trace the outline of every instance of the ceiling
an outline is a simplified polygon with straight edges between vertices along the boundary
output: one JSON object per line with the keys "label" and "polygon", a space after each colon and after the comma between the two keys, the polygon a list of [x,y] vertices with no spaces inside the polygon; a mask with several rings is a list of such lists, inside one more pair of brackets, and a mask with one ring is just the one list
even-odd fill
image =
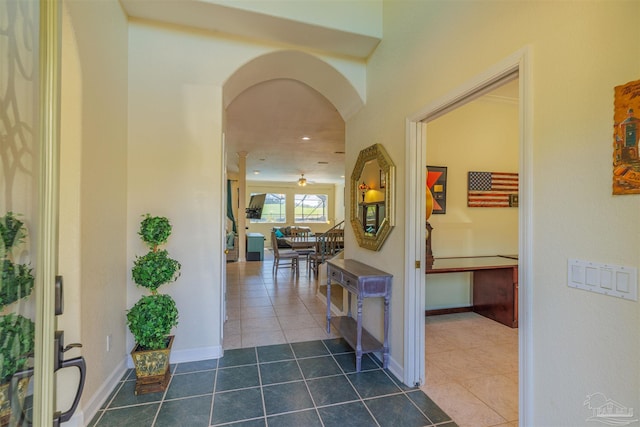
{"label": "ceiling", "polygon": [[[229,172],[238,172],[238,152],[246,152],[246,162],[247,180],[258,181],[296,182],[302,174],[312,183],[337,183],[344,182],[345,169],[344,162],[345,141],[344,132],[344,121],[333,105],[315,90],[298,81],[280,79],[257,84],[239,95],[227,108],[227,129],[225,135],[227,150],[227,167]],[[484,99],[512,102],[518,100],[518,80],[516,79],[484,95]],[[303,141],[302,136],[308,136],[311,140]]]}
{"label": "ceiling", "polygon": [[251,87],[236,97],[227,108],[226,121],[225,142],[227,150],[227,171],[238,172],[238,153],[245,152],[247,179],[254,181],[269,181],[296,182],[303,173],[310,183],[338,183],[344,181],[344,153],[345,127],[343,119],[334,106],[322,95],[305,84],[295,80],[279,79],[261,83]]}

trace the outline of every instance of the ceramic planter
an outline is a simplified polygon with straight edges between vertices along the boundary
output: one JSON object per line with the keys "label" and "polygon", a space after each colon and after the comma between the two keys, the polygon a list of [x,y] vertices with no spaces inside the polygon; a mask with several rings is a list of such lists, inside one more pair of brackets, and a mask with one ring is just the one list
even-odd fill
{"label": "ceramic planter", "polygon": [[170,366],[169,361],[171,348],[175,337],[172,335],[168,337],[168,344],[165,349],[153,350],[140,350],[138,345],[135,346],[131,353],[135,368],[136,374],[136,382],[135,393],[136,395],[155,392],[164,391],[169,383],[170,377]]}
{"label": "ceramic planter", "polygon": [[[18,380],[17,383],[17,393],[13,396],[17,398],[17,402],[12,402],[10,394],[10,382],[0,384],[0,427],[7,427],[12,419],[12,406],[15,408],[23,408],[24,402],[26,395],[30,378],[29,376]],[[20,418],[21,414],[14,414],[13,418],[16,422]]]}

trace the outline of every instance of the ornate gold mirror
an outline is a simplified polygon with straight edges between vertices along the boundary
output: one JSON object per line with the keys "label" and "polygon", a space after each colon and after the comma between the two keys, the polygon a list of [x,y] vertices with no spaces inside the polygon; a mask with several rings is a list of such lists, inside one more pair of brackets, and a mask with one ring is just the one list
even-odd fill
{"label": "ornate gold mirror", "polygon": [[379,251],[394,225],[394,181],[395,167],[383,146],[378,143],[364,149],[360,153],[351,176],[351,224],[360,247],[377,251]]}

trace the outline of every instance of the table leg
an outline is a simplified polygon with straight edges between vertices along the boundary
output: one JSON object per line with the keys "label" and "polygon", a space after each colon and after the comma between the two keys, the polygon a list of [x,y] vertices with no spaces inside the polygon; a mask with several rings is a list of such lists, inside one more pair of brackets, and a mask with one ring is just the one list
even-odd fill
{"label": "table leg", "polygon": [[383,358],[383,368],[388,368],[389,350],[388,340],[389,318],[389,309],[390,297],[388,294],[384,299],[384,329]]}
{"label": "table leg", "polygon": [[331,279],[329,274],[327,274],[327,316],[326,314],[327,322],[327,326],[326,330],[329,335],[331,331],[330,319],[331,321]]}
{"label": "table leg", "polygon": [[360,372],[361,368],[362,350],[362,318],[363,298],[358,294],[357,301],[357,330],[356,353],[356,372]]}

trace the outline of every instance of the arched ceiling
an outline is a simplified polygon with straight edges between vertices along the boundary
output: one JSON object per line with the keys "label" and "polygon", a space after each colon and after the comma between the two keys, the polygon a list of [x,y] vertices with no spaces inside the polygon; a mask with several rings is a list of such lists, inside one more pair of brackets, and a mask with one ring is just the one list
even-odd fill
{"label": "arched ceiling", "polygon": [[[289,79],[276,79],[256,84],[238,95],[227,107],[225,139],[227,150],[227,168],[229,172],[238,172],[238,152],[247,152],[247,180],[296,182],[302,173],[312,183],[335,183],[344,181],[344,121],[334,105],[318,92],[300,81]],[[303,140],[302,136],[308,136],[309,140]],[[254,171],[259,171],[259,175],[254,175]]]}

